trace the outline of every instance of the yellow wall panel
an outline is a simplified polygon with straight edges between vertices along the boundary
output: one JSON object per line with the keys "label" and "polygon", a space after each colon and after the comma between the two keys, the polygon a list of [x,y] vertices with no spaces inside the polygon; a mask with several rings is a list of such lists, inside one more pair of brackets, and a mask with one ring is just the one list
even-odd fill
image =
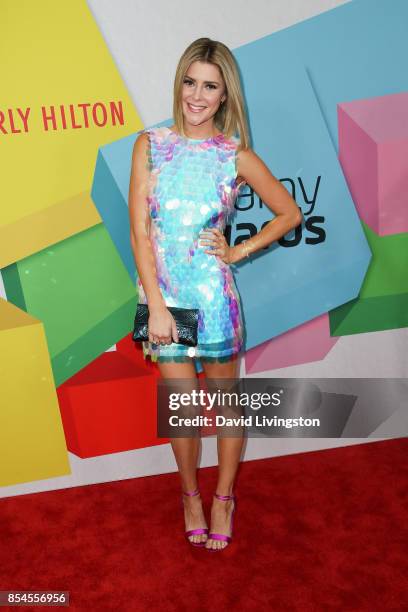
{"label": "yellow wall panel", "polygon": [[50,364],[43,324],[5,300],[0,299],[0,486],[5,486],[71,474],[69,461],[52,370]]}
{"label": "yellow wall panel", "polygon": [[[0,94],[0,164],[2,169],[0,227],[0,268],[5,266],[102,221],[90,197],[83,198],[84,193],[90,193],[98,147],[133,133],[142,127],[141,121],[103,38],[85,1],[79,0],[57,2],[50,0],[31,2],[20,0],[3,0],[1,4],[0,35],[2,53],[8,60],[2,64],[2,80]],[[43,119],[43,111],[49,115],[54,106],[56,129],[49,123],[47,132]],[[66,202],[77,201],[82,198],[81,206],[73,206],[67,211]],[[114,110],[123,114],[123,126]],[[44,216],[50,215],[50,223],[44,222]],[[33,218],[35,237],[29,222]],[[99,126],[106,113],[106,124]],[[89,105],[85,114],[83,105]],[[39,223],[43,231],[38,233]]]}

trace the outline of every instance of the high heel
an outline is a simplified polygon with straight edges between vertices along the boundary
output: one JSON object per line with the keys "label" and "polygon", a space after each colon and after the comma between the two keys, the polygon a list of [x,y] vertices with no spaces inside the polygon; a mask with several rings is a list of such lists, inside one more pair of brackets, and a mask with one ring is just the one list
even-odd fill
{"label": "high heel", "polygon": [[[185,535],[189,543],[197,547],[203,547],[207,541],[198,542],[190,541],[189,536],[195,535],[206,534],[208,538],[209,528],[198,528],[186,531],[185,530]],[[183,492],[183,495],[190,496],[195,496],[200,494],[198,488],[192,492]],[[184,509],[183,497],[181,499],[182,506]]]}
{"label": "high heel", "polygon": [[236,506],[236,499],[235,495],[227,495],[225,496],[216,494],[215,492],[214,496],[221,501],[233,500],[234,503],[233,508],[231,515],[231,534],[232,535],[228,536],[224,534],[214,533],[209,533],[207,540],[210,539],[227,542],[227,546],[221,547],[223,548],[218,548],[206,547],[209,551],[213,552],[217,552],[225,549],[232,540],[233,526],[233,522],[234,514]]}

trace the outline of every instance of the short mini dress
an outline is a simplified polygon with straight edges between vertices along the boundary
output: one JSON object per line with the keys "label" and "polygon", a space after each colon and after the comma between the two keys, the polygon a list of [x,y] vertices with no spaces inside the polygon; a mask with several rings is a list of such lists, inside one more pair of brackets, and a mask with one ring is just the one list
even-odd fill
{"label": "short mini dress", "polygon": [[[158,284],[167,307],[199,308],[197,346],[190,347],[174,342],[168,345],[157,345],[146,341],[142,342],[144,359],[149,355],[153,361],[166,361],[183,362],[195,358],[223,362],[240,352],[243,346],[243,323],[241,302],[230,265],[222,261],[219,256],[204,252],[211,249],[211,245],[200,245],[200,231],[211,228],[218,228],[223,234],[228,220],[232,219],[235,210],[234,206],[239,189],[246,181],[237,182],[236,158],[239,139],[234,136],[228,138],[222,133],[206,139],[193,139],[185,137],[165,126],[142,130],[149,135],[149,157],[150,179],[148,198],[150,221],[149,236],[155,258]],[[140,278],[137,282],[139,303],[148,304]]]}

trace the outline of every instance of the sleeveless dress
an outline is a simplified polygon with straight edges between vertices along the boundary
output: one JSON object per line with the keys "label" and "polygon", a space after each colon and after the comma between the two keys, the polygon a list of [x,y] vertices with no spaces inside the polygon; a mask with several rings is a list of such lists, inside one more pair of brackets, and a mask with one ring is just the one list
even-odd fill
{"label": "sleeveless dress", "polygon": [[[198,346],[190,347],[176,343],[158,345],[143,341],[143,353],[145,360],[148,354],[153,361],[168,361],[183,362],[195,357],[218,362],[226,361],[241,350],[243,345],[243,322],[240,298],[230,266],[222,261],[219,256],[204,252],[213,248],[210,244],[200,245],[199,231],[209,228],[218,228],[223,234],[227,222],[234,214],[234,204],[240,187],[245,181],[237,184],[236,155],[239,139],[234,136],[227,139],[222,133],[208,139],[193,139],[181,136],[166,126],[142,130],[149,135],[150,149],[149,161],[150,177],[148,200],[150,219],[150,238],[155,258],[158,283],[166,305],[199,309],[198,332]],[[140,303],[147,304],[146,296],[139,277],[137,283]]]}

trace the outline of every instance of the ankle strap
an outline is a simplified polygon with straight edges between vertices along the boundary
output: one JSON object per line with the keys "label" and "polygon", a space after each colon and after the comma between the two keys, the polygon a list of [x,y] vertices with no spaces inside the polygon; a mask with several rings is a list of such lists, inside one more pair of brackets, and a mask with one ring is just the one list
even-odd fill
{"label": "ankle strap", "polygon": [[232,500],[236,497],[232,494],[233,495],[220,495],[216,493],[213,495],[218,499],[222,501],[225,501]]}
{"label": "ankle strap", "polygon": [[199,494],[199,490],[198,487],[195,491],[191,492],[184,492],[183,490],[183,495],[190,496],[195,496]]}

